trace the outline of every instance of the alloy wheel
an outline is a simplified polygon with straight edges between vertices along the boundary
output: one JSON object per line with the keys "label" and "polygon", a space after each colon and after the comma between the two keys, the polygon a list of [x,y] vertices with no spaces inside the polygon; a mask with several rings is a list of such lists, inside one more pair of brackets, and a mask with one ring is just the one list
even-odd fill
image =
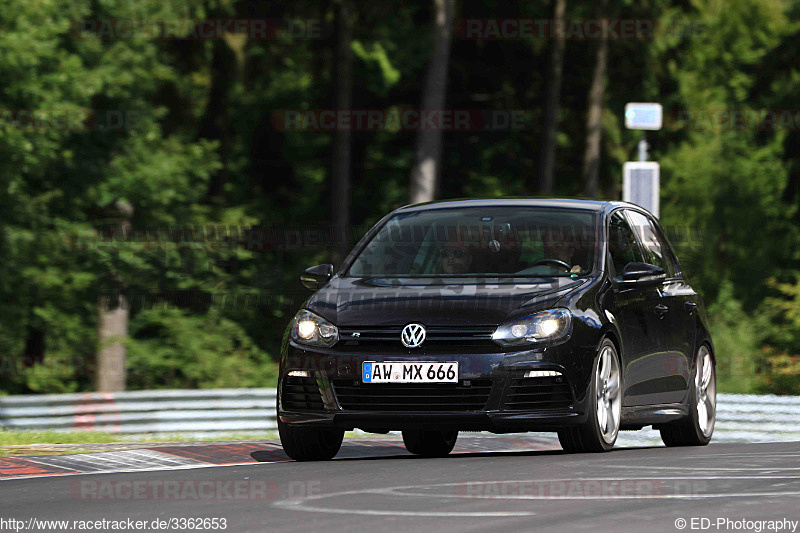
{"label": "alloy wheel", "polygon": [[619,431],[621,410],[620,379],[619,363],[612,347],[607,345],[603,349],[600,355],[596,377],[596,399],[597,419],[599,430],[604,441],[609,444],[614,442]]}
{"label": "alloy wheel", "polygon": [[716,382],[713,362],[709,351],[706,346],[702,346],[698,353],[697,368],[695,375],[695,387],[697,416],[699,428],[705,437],[709,437],[712,433],[715,425],[716,401]]}

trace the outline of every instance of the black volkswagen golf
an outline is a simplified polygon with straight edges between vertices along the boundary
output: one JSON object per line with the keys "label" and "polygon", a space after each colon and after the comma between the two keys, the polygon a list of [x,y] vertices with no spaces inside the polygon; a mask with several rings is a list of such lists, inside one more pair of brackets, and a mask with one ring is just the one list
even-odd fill
{"label": "black volkswagen golf", "polygon": [[519,432],[554,431],[567,452],[605,451],[613,448],[619,431],[654,427],[668,446],[708,444],[714,428],[716,391],[714,352],[702,300],[684,278],[678,261],[654,216],[637,206],[620,202],[526,199],[485,199],[436,202],[397,208],[369,231],[336,272],[330,263],[310,268],[301,275],[302,284],[315,291],[288,326],[282,348],[278,397],[279,432],[285,452],[296,460],[332,459],[341,447],[344,431],[356,428],[378,434],[399,429],[409,452],[425,456],[446,456],[453,448],[459,431]]}

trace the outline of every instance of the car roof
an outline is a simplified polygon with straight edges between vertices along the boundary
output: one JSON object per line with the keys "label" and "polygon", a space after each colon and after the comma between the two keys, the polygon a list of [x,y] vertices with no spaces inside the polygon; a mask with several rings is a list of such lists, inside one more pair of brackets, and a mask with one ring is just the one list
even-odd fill
{"label": "car roof", "polygon": [[396,210],[400,212],[421,211],[448,208],[483,207],[554,207],[585,210],[607,213],[616,208],[623,207],[642,209],[637,206],[626,202],[561,198],[507,197],[505,198],[489,198],[457,199],[437,201],[408,205]]}

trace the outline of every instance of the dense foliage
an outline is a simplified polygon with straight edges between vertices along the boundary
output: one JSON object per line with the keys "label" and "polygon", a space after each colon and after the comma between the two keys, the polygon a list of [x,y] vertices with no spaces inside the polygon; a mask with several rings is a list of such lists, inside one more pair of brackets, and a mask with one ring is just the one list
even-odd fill
{"label": "dense foliage", "polygon": [[[336,71],[332,32],[336,1],[258,2],[230,0],[159,2],[152,0],[6,0],[0,4],[0,356],[0,390],[9,393],[91,390],[98,339],[98,296],[123,292],[129,298],[128,381],[129,388],[270,386],[284,327],[306,294],[296,280],[300,269],[329,259],[331,242],[314,234],[333,219],[329,202],[332,132],[284,128],[285,111],[331,109]],[[661,101],[666,111],[665,129],[649,135],[653,159],[662,162],[662,220],[670,228],[685,269],[710,304],[723,390],[800,392],[800,124],[797,86],[800,80],[800,4],[797,0],[673,1],[611,0],[606,17],[655,20],[653,39],[610,41],[598,198],[619,198],[622,162],[634,159],[639,133],[623,129],[623,106],[630,101]],[[524,123],[513,128],[445,132],[439,198],[537,194],[539,146],[551,39],[464,39],[456,32],[450,53],[447,108],[502,112],[523,111]],[[355,4],[353,109],[401,110],[419,107],[422,80],[430,49],[432,9],[428,2]],[[390,209],[406,204],[415,131],[387,128],[353,132],[351,242]],[[581,160],[586,138],[587,99],[597,41],[567,39],[555,164],[555,194],[582,196]],[[80,21],[113,19],[168,20],[229,18],[268,19],[317,26],[319,33],[272,32],[267,40],[231,34],[214,39],[148,37],[110,39],[80,30]],[[552,18],[552,3],[465,0],[458,7],[456,18]],[[25,109],[51,115],[79,114],[79,127],[29,126],[16,120]],[[112,232],[126,223],[156,230],[136,242]],[[567,3],[567,18],[596,17],[592,4]],[[793,122],[762,122],[768,110],[795,110]],[[741,113],[744,125],[719,118]]]}

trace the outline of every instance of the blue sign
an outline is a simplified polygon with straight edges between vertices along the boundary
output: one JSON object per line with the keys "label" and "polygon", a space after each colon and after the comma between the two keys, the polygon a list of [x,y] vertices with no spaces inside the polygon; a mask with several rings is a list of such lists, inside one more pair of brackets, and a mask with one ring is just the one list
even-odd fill
{"label": "blue sign", "polygon": [[652,130],[659,130],[662,126],[663,109],[661,104],[651,103],[627,103],[625,109],[625,126],[629,129]]}

